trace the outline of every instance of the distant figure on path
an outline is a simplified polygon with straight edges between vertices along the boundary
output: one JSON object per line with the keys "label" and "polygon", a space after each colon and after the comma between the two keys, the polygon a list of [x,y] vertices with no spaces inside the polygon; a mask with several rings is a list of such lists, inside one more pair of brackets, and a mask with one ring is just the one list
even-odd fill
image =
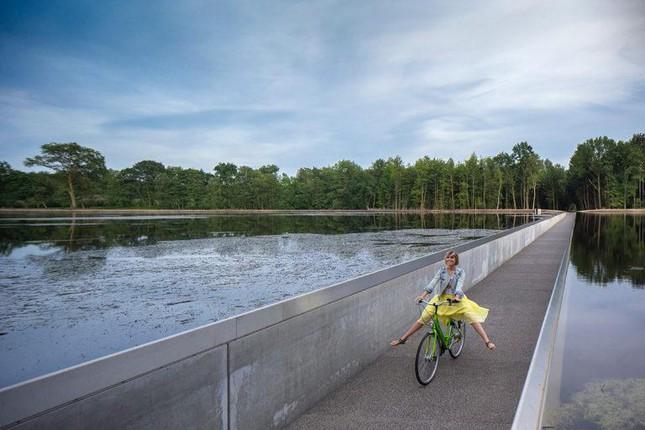
{"label": "distant figure on path", "polygon": [[390,342],[391,347],[395,347],[405,343],[407,339],[422,327],[432,321],[435,310],[433,303],[449,300],[453,301],[452,306],[441,306],[438,311],[439,317],[465,321],[470,324],[480,336],[489,350],[493,350],[497,347],[490,339],[482,326],[488,314],[489,310],[468,299],[462,290],[465,276],[464,270],[458,267],[459,261],[458,253],[449,250],[444,257],[444,265],[436,273],[421,295],[416,298],[417,304],[430,295],[435,296],[430,300],[430,304],[425,307],[419,320],[415,321],[403,336]]}

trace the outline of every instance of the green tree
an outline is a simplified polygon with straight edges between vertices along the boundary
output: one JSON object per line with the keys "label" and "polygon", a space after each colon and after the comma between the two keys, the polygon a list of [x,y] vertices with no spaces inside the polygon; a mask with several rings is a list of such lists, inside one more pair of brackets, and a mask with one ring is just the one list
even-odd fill
{"label": "green tree", "polygon": [[389,200],[388,196],[390,187],[389,180],[386,170],[386,162],[382,159],[378,159],[367,169],[367,173],[369,180],[369,188],[368,192],[370,197],[370,206],[373,208],[387,208]]}
{"label": "green tree", "polygon": [[512,203],[513,209],[517,209],[517,202],[515,190],[515,186],[516,182],[515,178],[517,169],[516,168],[513,156],[505,152],[502,152],[495,157],[496,164],[498,165],[502,172],[504,184],[504,196],[505,194],[504,203],[504,208],[510,208]]}
{"label": "green tree", "polygon": [[470,207],[470,188],[468,178],[468,172],[466,166],[462,163],[457,163],[454,170],[455,174],[455,186],[454,191],[456,202],[456,208],[461,209],[466,209]]}
{"label": "green tree", "polygon": [[129,200],[125,193],[119,176],[120,172],[109,168],[104,175],[103,184],[103,191],[107,207],[127,207],[131,205]]}
{"label": "green tree", "polygon": [[279,194],[278,208],[285,209],[296,209],[295,194],[295,179],[283,172],[279,180],[280,196]]}
{"label": "green tree", "polygon": [[389,183],[391,187],[389,190],[390,196],[389,200],[391,205],[390,207],[396,210],[400,210],[403,208],[404,194],[404,187],[405,167],[400,156],[390,157],[385,163],[384,167],[386,179]]}
{"label": "green tree", "polygon": [[[497,157],[492,158],[488,156],[485,161],[485,176],[492,192],[494,190],[494,200],[496,209],[500,209],[502,190],[504,183],[504,174],[502,168],[503,167],[498,161]],[[490,205],[485,207],[493,207],[492,200]]]}
{"label": "green tree", "polygon": [[589,145],[591,149],[591,157],[589,166],[589,172],[593,179],[588,180],[595,190],[597,194],[597,207],[602,208],[605,201],[603,198],[607,191],[604,187],[608,182],[609,176],[611,169],[611,163],[609,162],[608,155],[612,150],[615,142],[605,136],[588,140],[585,144]]}
{"label": "green tree", "polygon": [[632,207],[639,208],[643,207],[645,196],[645,133],[638,133],[633,135],[628,144],[631,162],[629,167],[630,187],[633,192],[633,203]]}
{"label": "green tree", "polygon": [[424,157],[416,161],[413,167],[416,172],[416,180],[413,189],[413,195],[418,202],[418,206],[420,210],[426,209],[429,205],[429,194],[433,184],[433,180],[436,180],[433,174],[433,169],[432,160],[427,156]]}
{"label": "green tree", "polygon": [[562,201],[565,196],[566,190],[566,182],[567,178],[566,169],[562,166],[558,164],[553,164],[548,158],[544,163],[544,169],[540,181],[544,189],[544,192],[546,207],[556,210],[562,209],[563,205]]}
{"label": "green tree", "polygon": [[4,161],[0,162],[0,207],[7,207],[13,206],[16,199],[15,193],[17,172],[11,168],[10,164]]}
{"label": "green tree", "polygon": [[333,195],[332,202],[332,207],[340,209],[356,209],[368,207],[370,198],[369,196],[368,179],[367,175],[360,166],[351,161],[345,160],[341,160],[334,165],[330,170],[330,178],[332,182],[330,189]]}
{"label": "green tree", "polygon": [[80,182],[85,181],[97,180],[104,174],[106,170],[104,157],[97,151],[93,149],[81,146],[76,143],[49,143],[41,146],[41,154],[34,157],[27,158],[24,163],[27,166],[43,166],[63,175],[66,180],[70,202],[70,207],[74,210],[77,206],[77,201],[75,189]]}
{"label": "green tree", "polygon": [[136,206],[153,207],[158,206],[158,200],[157,191],[160,190],[157,186],[159,176],[165,172],[166,168],[162,163],[150,160],[144,160],[135,164],[131,167],[121,170],[119,177],[122,182],[123,186],[127,191],[131,202],[136,202]]}
{"label": "green tree", "polygon": [[569,174],[570,176],[569,185],[575,194],[581,207],[586,209],[589,208],[602,208],[607,201],[608,186],[612,172],[612,164],[609,156],[614,150],[616,143],[612,140],[606,137],[598,137],[600,138],[589,139],[578,146],[571,158],[569,165]]}
{"label": "green tree", "polygon": [[522,205],[524,209],[535,208],[535,204],[537,195],[537,185],[540,175],[542,166],[540,158],[533,150],[532,146],[525,142],[520,142],[512,147],[512,155],[517,169],[518,177],[521,187],[521,195]]}
{"label": "green tree", "polygon": [[234,207],[234,202],[237,185],[238,169],[236,165],[231,163],[218,163],[214,168],[214,175],[212,183],[212,199],[214,207],[224,209]]}
{"label": "green tree", "polygon": [[333,194],[331,176],[331,170],[328,166],[322,169],[316,168],[302,168],[297,171],[296,176],[293,181],[294,199],[294,204],[296,209],[322,209],[331,208],[333,203]]}
{"label": "green tree", "polygon": [[476,192],[478,182],[479,170],[479,165],[477,157],[474,153],[464,162],[464,176],[461,181],[469,191],[464,191],[466,198],[466,208],[477,209]]}
{"label": "green tree", "polygon": [[262,209],[273,209],[278,207],[280,203],[282,190],[278,174],[279,170],[278,166],[272,164],[270,165],[265,165],[258,168],[254,186],[256,193],[256,199],[257,208]]}
{"label": "green tree", "polygon": [[455,164],[451,157],[445,165],[446,176],[448,177],[450,189],[449,187],[449,194],[451,202],[451,209],[456,209],[455,200],[455,186],[456,178],[455,180],[456,171]]}

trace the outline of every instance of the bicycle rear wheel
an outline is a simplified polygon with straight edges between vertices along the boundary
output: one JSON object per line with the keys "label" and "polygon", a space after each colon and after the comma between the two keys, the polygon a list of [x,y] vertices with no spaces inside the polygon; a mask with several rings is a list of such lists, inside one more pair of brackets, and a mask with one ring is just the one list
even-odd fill
{"label": "bicycle rear wheel", "polygon": [[435,376],[438,366],[439,359],[441,354],[441,347],[440,340],[431,332],[425,334],[418,346],[415,365],[415,372],[418,382],[423,385],[429,384]]}
{"label": "bicycle rear wheel", "polygon": [[466,338],[466,323],[462,321],[458,321],[456,325],[452,329],[452,339],[451,344],[449,348],[449,352],[452,358],[457,358],[462,353]]}

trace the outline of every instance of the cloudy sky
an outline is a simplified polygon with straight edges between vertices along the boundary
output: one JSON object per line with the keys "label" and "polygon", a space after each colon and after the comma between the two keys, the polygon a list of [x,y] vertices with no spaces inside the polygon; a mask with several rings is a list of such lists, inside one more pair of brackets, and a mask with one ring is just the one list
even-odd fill
{"label": "cloudy sky", "polygon": [[1,0],[0,5],[0,159],[22,170],[24,157],[36,155],[44,142],[76,142],[103,152],[109,168],[121,169],[144,159],[207,170],[222,161],[255,167],[272,163],[291,175],[300,167],[325,166],[346,158],[367,167],[376,159],[399,155],[409,164],[424,156],[462,160],[474,152],[482,157],[510,150],[516,142],[527,140],[541,156],[566,165],[577,143],[602,134],[620,140],[645,130],[645,2],[641,0],[499,1],[213,1],[157,0],[63,1]]}

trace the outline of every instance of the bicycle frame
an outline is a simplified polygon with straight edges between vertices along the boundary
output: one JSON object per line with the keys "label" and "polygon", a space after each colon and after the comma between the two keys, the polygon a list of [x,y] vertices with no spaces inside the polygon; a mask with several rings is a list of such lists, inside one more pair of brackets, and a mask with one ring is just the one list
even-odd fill
{"label": "bicycle frame", "polygon": [[[453,303],[446,301],[435,303],[431,303],[427,301],[423,300],[418,304],[424,303],[428,305],[432,305],[435,307],[435,311],[433,315],[433,318],[430,324],[427,325],[431,327],[429,327],[428,332],[433,332],[437,338],[441,340],[441,345],[442,353],[450,347],[453,337],[453,326],[449,324],[448,329],[448,333],[444,335],[440,322],[438,315],[438,309],[440,306],[448,304],[449,305]],[[450,320],[451,323],[454,320]]]}
{"label": "bicycle frame", "polygon": [[[439,307],[445,304],[452,304],[451,300],[441,302],[433,303],[423,300],[418,303],[423,303],[434,306],[434,311],[431,321],[427,324],[429,326],[418,347],[415,362],[415,374],[420,384],[425,385],[429,384],[435,376],[438,366],[439,358],[447,350],[453,358],[457,358],[461,353],[465,336],[464,328],[459,321],[456,325],[453,319],[449,319],[448,327],[445,334],[441,326],[441,320],[438,314]],[[459,342],[456,350],[450,349]]]}

